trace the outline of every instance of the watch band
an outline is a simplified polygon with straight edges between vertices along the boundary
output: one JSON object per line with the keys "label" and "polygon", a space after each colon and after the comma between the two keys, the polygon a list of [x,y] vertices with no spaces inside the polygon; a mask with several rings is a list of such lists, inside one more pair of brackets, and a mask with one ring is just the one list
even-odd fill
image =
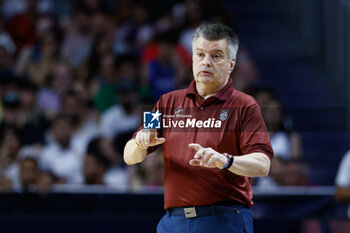
{"label": "watch band", "polygon": [[234,156],[227,153],[223,153],[223,156],[224,154],[227,158],[228,159],[226,165],[222,168],[220,169],[226,169],[226,170],[230,168],[232,165],[234,160]]}

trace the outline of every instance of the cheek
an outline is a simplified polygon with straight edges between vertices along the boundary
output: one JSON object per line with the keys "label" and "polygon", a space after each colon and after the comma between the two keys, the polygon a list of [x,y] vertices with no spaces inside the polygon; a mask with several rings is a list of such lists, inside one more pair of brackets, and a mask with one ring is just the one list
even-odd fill
{"label": "cheek", "polygon": [[221,75],[226,76],[230,73],[230,69],[229,66],[225,65],[221,65],[218,69],[220,70]]}
{"label": "cheek", "polygon": [[193,75],[196,75],[198,70],[199,70],[199,66],[198,63],[193,62],[192,71],[193,71]]}

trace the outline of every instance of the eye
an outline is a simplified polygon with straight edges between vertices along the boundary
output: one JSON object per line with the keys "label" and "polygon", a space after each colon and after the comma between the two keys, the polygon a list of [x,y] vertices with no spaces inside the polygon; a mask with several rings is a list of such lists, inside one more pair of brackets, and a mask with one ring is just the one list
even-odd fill
{"label": "eye", "polygon": [[223,57],[219,54],[214,54],[213,57],[214,60],[216,61],[221,59]]}
{"label": "eye", "polygon": [[197,55],[199,58],[203,58],[205,56],[204,53],[197,53]]}

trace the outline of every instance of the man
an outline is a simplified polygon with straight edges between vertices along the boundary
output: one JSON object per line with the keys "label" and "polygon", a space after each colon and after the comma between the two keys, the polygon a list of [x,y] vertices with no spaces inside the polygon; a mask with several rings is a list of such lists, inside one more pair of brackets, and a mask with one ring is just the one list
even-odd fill
{"label": "man", "polygon": [[58,178],[57,183],[65,183],[72,184],[81,183],[82,178],[80,173],[82,166],[82,160],[81,156],[72,146],[71,140],[73,131],[73,121],[71,117],[67,115],[59,114],[54,120],[51,127],[52,139],[53,140],[43,147],[39,160],[40,169],[46,172],[52,173],[56,177]]}
{"label": "man", "polygon": [[249,177],[267,176],[273,154],[266,129],[258,106],[253,98],[243,93],[233,89],[230,75],[235,66],[238,47],[238,39],[235,33],[228,27],[216,24],[201,25],[195,30],[192,43],[193,51],[193,70],[194,80],[187,89],[171,92],[162,96],[156,104],[154,111],[159,110],[163,115],[163,129],[156,131],[140,129],[126,145],[124,152],[124,159],[127,164],[135,164],[143,161],[147,154],[155,150],[162,143],[163,149],[165,174],[164,179],[164,197],[166,213],[160,221],[157,228],[157,233],[194,232],[253,232],[252,219],[249,209],[252,204],[252,191],[249,181]]}
{"label": "man", "polygon": [[22,191],[31,191],[33,187],[36,183],[38,176],[39,178],[40,173],[38,165],[38,161],[35,158],[31,157],[26,157],[21,161],[20,166],[20,180],[22,188]]}

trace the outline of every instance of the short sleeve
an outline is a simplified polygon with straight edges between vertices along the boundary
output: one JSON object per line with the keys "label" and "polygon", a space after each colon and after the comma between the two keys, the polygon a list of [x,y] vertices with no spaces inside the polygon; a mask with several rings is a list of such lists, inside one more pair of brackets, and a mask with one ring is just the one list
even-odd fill
{"label": "short sleeve", "polygon": [[240,128],[240,149],[243,154],[247,154],[255,152],[260,152],[266,154],[271,160],[273,157],[273,151],[265,124],[258,104],[254,104],[248,107],[243,108],[242,112]]}

